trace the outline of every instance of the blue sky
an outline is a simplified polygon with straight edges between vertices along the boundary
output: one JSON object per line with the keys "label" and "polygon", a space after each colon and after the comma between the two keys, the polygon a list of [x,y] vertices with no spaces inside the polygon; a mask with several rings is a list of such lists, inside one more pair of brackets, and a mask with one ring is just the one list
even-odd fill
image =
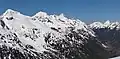
{"label": "blue sky", "polygon": [[108,20],[119,21],[120,19],[120,0],[0,0],[0,13],[2,13],[7,9],[9,8],[12,9],[19,11],[26,15],[33,15],[39,11],[41,10],[47,12],[49,14],[58,14],[63,13],[69,17],[79,18],[80,19],[84,21],[101,21]]}

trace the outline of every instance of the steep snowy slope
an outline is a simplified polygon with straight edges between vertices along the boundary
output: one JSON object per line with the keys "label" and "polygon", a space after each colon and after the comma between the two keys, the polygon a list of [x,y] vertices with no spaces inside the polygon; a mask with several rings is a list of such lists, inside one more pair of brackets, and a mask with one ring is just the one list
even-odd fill
{"label": "steep snowy slope", "polygon": [[43,12],[39,12],[35,15],[31,17],[30,16],[26,16],[24,15],[19,12],[8,9],[4,14],[0,16],[0,58],[3,59],[97,59],[95,58],[103,59],[107,59],[108,55],[108,54],[101,42],[97,40],[96,36],[95,36],[93,31],[83,22],[79,20],[70,19],[64,16],[64,14],[56,15],[48,15],[47,13]]}
{"label": "steep snowy slope", "polygon": [[[4,21],[6,27],[7,26],[8,27],[10,31],[15,32],[18,36],[18,37],[23,43],[28,44],[33,46],[38,50],[44,50],[42,46],[40,45],[43,45],[45,43],[43,39],[40,38],[44,37],[42,35],[44,32],[42,30],[46,31],[46,32],[50,29],[46,28],[48,27],[46,26],[41,23],[37,24],[38,23],[33,22],[29,16],[25,16],[21,14],[18,12],[8,9],[3,15],[2,17],[2,21]],[[37,37],[40,36],[41,33],[41,35],[41,37]],[[40,33],[38,32],[42,32]],[[38,43],[39,42],[41,43]]]}

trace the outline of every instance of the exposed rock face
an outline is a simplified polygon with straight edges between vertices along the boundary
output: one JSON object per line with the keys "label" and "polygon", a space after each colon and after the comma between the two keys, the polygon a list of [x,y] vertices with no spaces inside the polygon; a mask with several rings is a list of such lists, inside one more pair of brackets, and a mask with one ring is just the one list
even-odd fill
{"label": "exposed rock face", "polygon": [[0,21],[1,26],[0,27],[0,59],[108,59],[109,55],[109,54],[103,45],[103,43],[97,39],[97,38],[93,30],[92,30],[83,22],[79,20],[70,19],[66,18],[63,14],[59,15],[46,15],[48,14],[44,12],[40,12],[33,16],[32,17],[23,15],[18,12],[9,9],[1,16]]}

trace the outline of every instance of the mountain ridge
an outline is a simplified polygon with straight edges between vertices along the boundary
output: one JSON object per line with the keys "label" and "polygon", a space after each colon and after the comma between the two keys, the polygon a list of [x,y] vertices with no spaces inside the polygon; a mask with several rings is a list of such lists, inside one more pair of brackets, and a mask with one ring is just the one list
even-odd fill
{"label": "mountain ridge", "polygon": [[[108,20],[107,22],[103,24],[99,22],[98,23],[97,25],[93,23],[93,24],[88,25],[78,19],[71,19],[64,16],[64,14],[56,15],[49,15],[45,12],[41,12],[41,11],[37,13],[33,16],[28,16],[24,15],[19,12],[9,9],[0,17],[0,26],[1,24],[0,31],[0,43],[1,41],[0,50],[1,48],[0,56],[1,56],[0,58],[4,59],[6,58],[11,59],[9,58],[18,59],[50,59],[97,59],[106,59],[111,56],[108,50],[106,48],[111,46],[105,44],[102,40],[98,40],[101,39],[96,35],[99,35],[95,33],[97,33],[94,29],[104,28],[108,28],[110,30],[116,28],[117,28],[116,26],[120,24],[118,23],[110,23]],[[8,54],[5,52],[8,51]],[[17,54],[17,55],[14,54],[18,53]],[[111,25],[112,24],[114,25]],[[96,27],[97,26],[99,27]],[[118,27],[119,28],[119,25]],[[4,51],[5,50],[7,51]],[[2,54],[4,55],[1,55]]]}

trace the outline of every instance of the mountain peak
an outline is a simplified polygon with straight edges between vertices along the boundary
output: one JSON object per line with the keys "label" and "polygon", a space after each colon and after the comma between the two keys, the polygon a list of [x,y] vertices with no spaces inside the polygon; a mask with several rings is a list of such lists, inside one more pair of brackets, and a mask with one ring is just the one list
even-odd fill
{"label": "mountain peak", "polygon": [[102,25],[106,27],[110,26],[111,22],[108,20]]}
{"label": "mountain peak", "polygon": [[6,12],[13,12],[15,11],[11,9],[7,9]]}
{"label": "mountain peak", "polygon": [[108,25],[110,24],[110,21],[108,20],[103,24]]}
{"label": "mountain peak", "polygon": [[41,11],[37,13],[33,16],[42,17],[43,17],[43,18],[48,16],[49,15],[45,12]]}
{"label": "mountain peak", "polygon": [[64,14],[62,13],[58,16],[64,17]]}
{"label": "mountain peak", "polygon": [[65,15],[62,13],[59,15],[59,18],[66,19]]}
{"label": "mountain peak", "polygon": [[7,9],[5,12],[4,14],[3,12],[3,16],[16,14],[20,12],[15,11],[11,9]]}

